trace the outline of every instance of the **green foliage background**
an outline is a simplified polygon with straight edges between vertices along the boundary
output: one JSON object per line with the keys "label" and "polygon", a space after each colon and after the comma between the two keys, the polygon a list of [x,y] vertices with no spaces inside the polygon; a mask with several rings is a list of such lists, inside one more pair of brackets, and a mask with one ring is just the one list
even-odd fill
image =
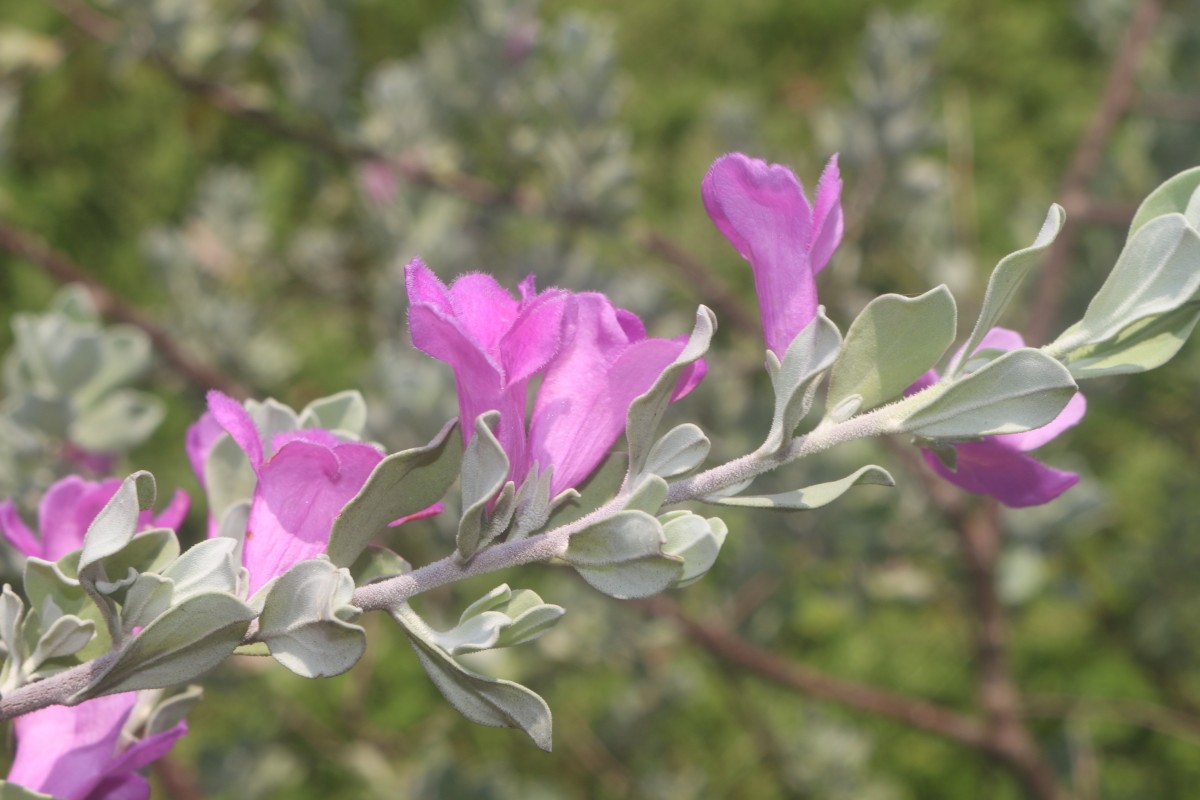
{"label": "green foliage background", "polygon": [[[1002,255],[1030,241],[1098,102],[1128,9],[1122,2],[986,4],[931,0],[892,3],[672,0],[649,3],[547,0],[538,13],[541,33],[581,12],[611,30],[619,104],[610,123],[628,135],[629,213],[536,221],[505,210],[464,216],[488,249],[475,268],[496,270],[510,283],[530,270],[574,290],[610,287],[657,331],[679,333],[701,296],[694,282],[637,244],[653,228],[680,242],[735,292],[729,302],[753,303],[751,273],[705,218],[698,185],[712,159],[731,148],[791,164],[811,185],[834,143],[821,138],[830,114],[853,107],[865,36],[880,13],[919,13],[939,31],[918,116],[935,133],[927,142],[885,159],[883,184],[856,235],[823,276],[822,296],[843,328],[869,291],[922,292],[950,274],[965,318],[978,302],[988,270]],[[554,709],[556,752],[547,757],[517,733],[474,727],[441,700],[388,620],[371,620],[369,655],[346,676],[310,683],[262,661],[240,660],[217,672],[170,762],[173,777],[210,798],[509,797],[1004,798],[1020,796],[1008,775],[978,755],[932,735],[789,691],[722,663],[691,643],[668,621],[593,594],[572,575],[544,567],[502,577],[569,609],[560,628],[523,652],[503,653],[484,668],[533,686]],[[348,165],[232,117],[175,84],[147,59],[121,54],[75,30],[50,3],[10,0],[0,5],[0,33],[32,31],[55,55],[2,73],[22,102],[0,165],[0,221],[44,237],[124,298],[169,323],[181,312],[144,244],[150,229],[183,225],[212,166],[233,165],[257,177],[267,234],[258,258],[228,275],[219,290],[262,309],[254,321],[288,347],[297,363],[283,378],[247,370],[236,377],[295,406],[370,379],[377,336],[402,344],[400,302],[381,314],[386,270],[416,254],[407,233],[379,248],[356,222],[355,175]],[[1186,797],[1200,779],[1200,464],[1200,348],[1194,342],[1160,372],[1090,386],[1086,421],[1043,452],[1048,461],[1086,475],[1080,487],[1049,508],[1007,514],[1003,587],[1013,619],[1015,677],[1029,697],[1035,731],[1058,772],[1081,798]],[[811,516],[730,515],[730,541],[713,574],[675,597],[692,615],[728,626],[774,653],[826,672],[965,708],[973,702],[969,601],[955,538],[891,451],[861,446],[784,477],[789,487],[872,460],[896,469],[899,489],[868,489]],[[1091,184],[1102,199],[1130,205],[1177,169],[1200,163],[1196,119],[1135,114],[1119,127]],[[710,382],[678,416],[701,419],[727,456],[752,443],[767,402],[754,334],[726,324],[719,335]],[[467,12],[457,4],[360,0],[346,8],[354,87],[384,60],[408,59]],[[282,3],[213,4],[254,18],[268,34],[237,72],[207,64],[211,79],[264,90],[275,113],[301,127],[328,129],[343,124],[287,97],[269,54],[292,47]],[[163,367],[147,380],[169,403],[167,422],[122,468],[152,468],[162,486],[182,485],[200,496],[181,453],[182,432],[202,409],[202,393]],[[1147,94],[1195,97],[1197,3],[1172,3],[1138,79]],[[1116,255],[1122,228],[1090,225],[1077,248],[1059,329],[1076,318]],[[0,252],[0,312],[43,308],[57,286],[31,263]],[[378,435],[394,447],[425,441],[452,412],[448,394],[425,393]],[[329,290],[286,255],[307,231],[329,227],[345,233]],[[482,176],[505,187],[528,178],[486,150],[505,142],[467,119],[456,132]],[[445,554],[451,533],[435,520],[404,530],[395,547],[417,564]],[[499,581],[478,581],[422,597],[420,609],[448,624],[465,604]],[[913,170],[935,169],[938,189],[910,202],[904,192]],[[866,176],[843,158],[848,198]],[[202,536],[203,510],[195,508],[186,535]],[[460,265],[424,254],[444,277]],[[352,91],[342,114],[362,112],[363,98]],[[958,258],[938,274],[929,253]],[[1027,306],[1010,309],[1008,324],[1020,329]],[[413,202],[438,204],[434,191]]]}

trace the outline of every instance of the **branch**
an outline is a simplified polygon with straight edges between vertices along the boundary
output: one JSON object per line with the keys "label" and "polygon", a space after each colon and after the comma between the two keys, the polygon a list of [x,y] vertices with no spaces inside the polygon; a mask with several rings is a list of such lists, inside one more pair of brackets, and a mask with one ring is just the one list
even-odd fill
{"label": "branch", "polygon": [[105,286],[81,266],[37,237],[0,221],[0,249],[5,250],[38,266],[60,284],[76,283],[85,286],[101,314],[113,320],[134,326],[145,333],[166,362],[186,380],[201,389],[215,388],[235,397],[245,397],[247,393],[244,387],[190,355],[172,337],[166,330]]}
{"label": "branch", "polygon": [[670,598],[659,596],[633,602],[648,614],[673,620],[685,634],[714,657],[737,666],[764,679],[811,696],[898,721],[973,748],[987,749],[987,739],[983,725],[979,720],[949,708],[891,691],[830,676],[803,665],[787,661],[743,639],[725,628],[693,619]]}
{"label": "branch", "polygon": [[1067,214],[1067,223],[1051,247],[1036,290],[1026,336],[1032,347],[1049,341],[1066,288],[1068,263],[1081,233],[1083,220],[1094,203],[1088,192],[1088,184],[1099,166],[1108,141],[1120,120],[1130,109],[1135,99],[1134,80],[1149,42],[1162,14],[1162,0],[1141,0],[1131,19],[1124,38],[1110,71],[1101,103],[1074,155],[1059,194]]}

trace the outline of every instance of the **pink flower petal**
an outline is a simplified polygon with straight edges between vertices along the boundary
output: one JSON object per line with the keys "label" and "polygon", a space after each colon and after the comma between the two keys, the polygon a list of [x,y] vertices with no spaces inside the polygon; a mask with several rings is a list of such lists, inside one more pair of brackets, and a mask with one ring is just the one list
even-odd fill
{"label": "pink flower petal", "polygon": [[263,446],[261,435],[251,416],[241,403],[216,390],[210,390],[207,395],[209,410],[217,422],[234,440],[246,454],[252,466],[256,470],[260,467],[264,459]]}
{"label": "pink flower petal", "polygon": [[185,449],[195,475],[202,488],[206,488],[205,469],[208,457],[216,441],[224,434],[225,430],[212,414],[207,411],[186,430]]}
{"label": "pink flower petal", "polygon": [[250,572],[249,593],[253,592],[297,563],[325,552],[334,518],[358,492],[383,456],[368,444],[343,444],[333,449],[305,441],[291,441],[278,451],[260,468],[245,537],[242,562]]}
{"label": "pink flower petal", "polygon": [[812,240],[809,246],[811,265],[814,274],[818,273],[826,266],[842,239],[844,225],[843,214],[840,200],[842,187],[838,165],[838,157],[835,153],[828,163],[819,180],[814,197],[812,232]]}
{"label": "pink flower petal", "polygon": [[136,693],[130,692],[92,699],[73,707],[51,706],[16,718],[13,723],[17,738],[17,749],[7,780],[32,790],[50,794],[65,800],[84,800],[107,773],[108,766],[114,760],[120,732],[136,702]]}
{"label": "pink flower petal", "polygon": [[955,485],[972,492],[990,495],[1009,507],[1025,507],[1049,502],[1079,482],[1079,475],[1048,467],[1025,453],[996,441],[995,438],[957,445],[957,469],[951,473],[930,451],[923,451],[924,458],[938,474]]}
{"label": "pink flower petal", "polygon": [[42,546],[40,541],[24,522],[18,513],[15,504],[10,500],[5,500],[0,505],[0,530],[15,549],[26,556],[42,557]]}

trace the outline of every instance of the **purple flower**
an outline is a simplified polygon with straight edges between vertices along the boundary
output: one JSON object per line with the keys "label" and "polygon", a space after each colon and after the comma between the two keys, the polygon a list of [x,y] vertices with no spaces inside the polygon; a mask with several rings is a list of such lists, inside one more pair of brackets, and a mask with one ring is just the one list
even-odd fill
{"label": "purple flower", "polygon": [[187,724],[181,721],[168,730],[131,742],[121,734],[137,701],[137,692],[128,692],[88,700],[74,707],[52,706],[15,718],[14,725],[17,741],[16,753],[7,778],[9,782],[65,800],[146,800],[150,795],[149,783],[136,771],[166,754],[175,742],[187,732]]}
{"label": "purple flower", "polygon": [[[645,328],[635,314],[615,307],[602,293],[576,294],[553,288],[537,294],[532,275],[520,284],[520,299],[514,298],[487,274],[464,274],[448,288],[417,258],[406,267],[412,341],[417,348],[450,365],[455,374],[464,436],[472,435],[471,421],[488,409],[501,412],[496,434],[510,461],[510,478],[520,483],[535,463],[541,471],[553,466],[552,494],[581,483],[597,466],[624,429],[629,407],[680,353],[687,339],[647,338]],[[687,394],[705,374],[704,362],[697,362],[680,379],[673,400]],[[534,403],[530,424],[526,427],[526,393],[531,377],[544,375]]]}
{"label": "purple flower", "polygon": [[[187,733],[186,723],[180,722],[171,729],[131,743],[120,736],[138,697],[135,691],[88,700],[74,707],[52,706],[18,717],[14,722],[18,746],[7,780],[31,790],[53,795],[64,800],[144,800],[149,797],[149,785],[136,771],[165,754],[179,737]],[[117,478],[94,483],[71,475],[51,485],[39,506],[39,536],[34,534],[19,517],[11,501],[0,504],[0,527],[11,544],[26,555],[53,561],[81,547],[89,524],[122,484]],[[153,527],[178,528],[188,509],[188,496],[179,489],[163,513],[142,512],[138,529]]]}
{"label": "purple flower", "polygon": [[732,152],[716,160],[702,182],[702,197],[712,221],[752,267],[767,347],[781,359],[792,341],[815,317],[818,306],[815,276],[827,264],[843,235],[843,216],[840,201],[841,185],[836,154],[831,158],[818,182],[813,205],[807,200],[802,185],[790,169]]}
{"label": "purple flower", "polygon": [[[991,495],[1006,506],[1023,507],[1048,503],[1079,482],[1079,475],[1046,466],[1026,453],[1045,444],[1082,419],[1086,411],[1086,401],[1082,393],[1076,393],[1054,420],[1042,427],[1025,432],[984,437],[981,441],[954,445],[957,454],[955,470],[950,470],[931,450],[922,450],[925,460],[943,478],[961,488],[974,493]],[[995,349],[1007,351],[1025,346],[1019,333],[998,326],[985,335],[976,351]],[[913,394],[938,381],[938,374],[931,369],[906,390],[906,395]]]}
{"label": "purple flower", "polygon": [[[113,496],[121,484],[121,479],[111,478],[96,483],[74,476],[69,476],[54,483],[42,498],[38,511],[38,535],[28,528],[18,514],[11,499],[0,503],[0,530],[14,547],[25,555],[55,561],[67,554],[82,547],[85,533],[96,515]],[[142,512],[139,518],[139,530],[155,527],[175,529],[182,523],[189,506],[189,498],[182,489],[176,491],[167,507],[157,516],[151,511]]]}
{"label": "purple flower", "polygon": [[[250,574],[248,593],[252,593],[296,564],[325,552],[334,519],[362,487],[384,455],[372,445],[344,441],[325,429],[301,429],[277,434],[266,444],[250,414],[240,403],[217,391],[208,393],[209,410],[188,432],[188,455],[203,482],[203,463],[219,435],[227,432],[247,456],[257,478],[243,544],[242,562]],[[441,512],[440,503],[397,521],[393,525]],[[210,519],[210,536],[215,527]]]}

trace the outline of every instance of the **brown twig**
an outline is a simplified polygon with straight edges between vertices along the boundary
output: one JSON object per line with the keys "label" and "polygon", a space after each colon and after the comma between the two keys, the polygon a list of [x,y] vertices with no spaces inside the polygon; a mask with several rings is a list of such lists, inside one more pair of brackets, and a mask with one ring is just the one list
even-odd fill
{"label": "brown twig", "polygon": [[1162,13],[1162,0],[1141,0],[1134,12],[1119,50],[1111,68],[1100,105],[1076,151],[1063,181],[1060,193],[1061,201],[1067,213],[1068,221],[1051,247],[1039,279],[1026,337],[1035,346],[1049,340],[1066,287],[1069,258],[1073,253],[1082,229],[1080,223],[1093,203],[1088,192],[1088,184],[1100,165],[1107,143],[1121,118],[1130,110],[1135,98],[1134,81],[1145,51]]}
{"label": "brown twig", "polygon": [[725,628],[690,617],[676,602],[662,596],[635,601],[640,608],[651,614],[673,620],[690,639],[704,647],[707,652],[764,679],[817,698],[905,723],[970,747],[982,748],[986,746],[986,733],[981,722],[968,715],[921,699],[823,674],[807,666],[786,660],[743,639]]}
{"label": "brown twig", "polygon": [[34,235],[0,221],[0,248],[41,267],[49,275],[62,284],[80,283],[88,290],[99,312],[110,319],[137,327],[145,333],[166,362],[177,372],[195,386],[203,389],[214,388],[236,397],[246,397],[246,390],[239,384],[195,358],[185,351],[168,332],[147,316],[114,293],[66,255],[54,249]]}

